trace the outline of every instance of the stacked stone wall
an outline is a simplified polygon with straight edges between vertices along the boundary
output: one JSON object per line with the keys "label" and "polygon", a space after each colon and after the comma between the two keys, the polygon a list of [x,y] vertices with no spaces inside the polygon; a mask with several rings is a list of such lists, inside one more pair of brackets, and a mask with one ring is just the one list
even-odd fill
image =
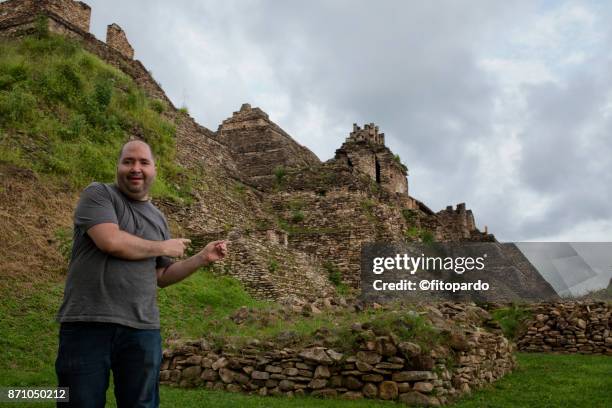
{"label": "stacked stone wall", "polygon": [[[366,398],[399,401],[410,404],[432,406],[448,403],[460,396],[502,377],[515,367],[512,344],[499,333],[486,331],[479,327],[470,326],[466,328],[455,327],[449,345],[439,345],[428,351],[414,343],[401,340],[394,335],[374,337],[358,344],[356,349],[344,352],[321,345],[287,348],[266,341],[264,349],[258,341],[239,349],[228,346],[222,349],[214,349],[205,340],[189,342],[164,351],[160,378],[162,383],[182,387],[202,387],[209,389],[267,395],[339,397],[346,399],[361,399]],[[456,324],[451,319],[459,319],[466,311],[462,305],[453,306],[453,317],[436,311],[447,326]],[[359,325],[353,325],[354,332],[367,331]],[[478,313],[475,309],[468,313]]]}
{"label": "stacked stone wall", "polygon": [[[360,277],[361,246],[365,243],[379,241],[394,241],[403,239],[403,229],[407,228],[399,209],[376,200],[368,194],[359,191],[351,192],[339,189],[327,192],[324,196],[309,192],[280,193],[270,197],[271,206],[278,215],[290,224],[288,239],[289,247],[304,252],[315,255],[324,262],[330,262],[341,271],[344,282],[354,287],[359,287]],[[291,222],[297,213],[304,218],[298,222]]]}
{"label": "stacked stone wall", "polygon": [[25,19],[29,20],[41,13],[51,13],[63,21],[72,25],[85,32],[89,32],[91,11],[90,7],[86,4],[78,1],[66,0],[11,0],[0,3],[0,27],[14,25],[12,26],[20,25]]}
{"label": "stacked stone wall", "polygon": [[518,349],[523,351],[592,354],[603,354],[612,356],[612,307],[608,302],[580,301],[548,303],[533,305],[531,309],[533,317],[527,324],[527,329],[517,342]]}
{"label": "stacked stone wall", "polygon": [[335,292],[319,259],[315,256],[287,247],[286,234],[282,231],[268,229],[244,233],[232,232],[228,233],[222,232],[197,236],[191,236],[193,244],[199,247],[210,241],[230,238],[228,257],[214,265],[214,270],[220,273],[228,274],[240,280],[249,294],[258,299],[270,300],[291,303],[314,302],[319,299],[334,296]]}
{"label": "stacked stone wall", "polygon": [[[335,189],[321,195],[311,191],[288,191],[269,196],[270,205],[279,216],[290,224],[291,229],[288,239],[290,247],[316,255],[321,259],[334,263],[341,271],[344,281],[354,287],[360,287],[360,264],[362,244],[374,242],[392,242],[422,239],[417,236],[412,237],[407,235],[407,231],[412,228],[434,231],[436,241],[443,242],[474,241],[494,241],[494,237],[482,233],[473,226],[473,218],[470,211],[459,205],[460,211],[454,212],[445,218],[428,214],[411,208],[417,206],[408,197],[404,200],[389,197],[381,200],[367,191],[362,190],[350,191],[343,189]],[[304,216],[301,221],[294,223],[290,222],[297,212]],[[414,211],[414,217],[407,219],[403,213],[406,209]]]}
{"label": "stacked stone wall", "polygon": [[51,12],[82,30],[88,33],[90,26],[91,8],[86,4],[80,1],[64,0],[43,0],[41,7]]}
{"label": "stacked stone wall", "polygon": [[243,104],[240,111],[234,112],[231,117],[223,121],[215,136],[217,140],[230,148],[233,152],[233,156],[245,178],[253,185],[263,189],[267,189],[273,186],[276,179],[275,172],[280,168],[297,168],[321,164],[319,160],[310,150],[300,145],[278,126],[269,120],[268,115],[258,108],[253,108],[248,104]]}
{"label": "stacked stone wall", "polygon": [[107,27],[106,44],[112,48],[118,51],[125,57],[129,59],[133,59],[134,55],[134,50],[128,41],[126,35],[122,29],[117,24],[113,23]]}

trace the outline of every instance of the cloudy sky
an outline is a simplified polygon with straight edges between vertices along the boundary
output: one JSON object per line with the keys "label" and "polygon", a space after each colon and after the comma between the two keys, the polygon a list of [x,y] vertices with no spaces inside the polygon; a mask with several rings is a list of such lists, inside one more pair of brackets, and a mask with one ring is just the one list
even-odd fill
{"label": "cloudy sky", "polygon": [[138,58],[150,69],[176,106],[186,106],[199,123],[213,130],[245,101],[262,108],[281,127],[324,160],[331,158],[355,124],[375,122],[386,135],[387,144],[409,168],[410,194],[437,211],[452,203],[466,202],[481,229],[486,225],[502,241],[542,240],[559,241],[610,241],[612,237],[612,31],[610,2],[504,1],[475,0],[422,2],[394,0],[374,1],[153,1],[85,0],[92,8],[92,33],[104,40],[107,23],[118,22],[126,32]]}

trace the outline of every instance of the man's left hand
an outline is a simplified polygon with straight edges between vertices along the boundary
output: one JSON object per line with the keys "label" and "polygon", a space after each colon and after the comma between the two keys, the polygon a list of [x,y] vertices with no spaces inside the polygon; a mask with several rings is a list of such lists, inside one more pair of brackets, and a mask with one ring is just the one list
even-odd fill
{"label": "man's left hand", "polygon": [[209,242],[199,254],[204,263],[207,264],[223,259],[227,253],[227,240],[221,240],[219,241],[215,241]]}

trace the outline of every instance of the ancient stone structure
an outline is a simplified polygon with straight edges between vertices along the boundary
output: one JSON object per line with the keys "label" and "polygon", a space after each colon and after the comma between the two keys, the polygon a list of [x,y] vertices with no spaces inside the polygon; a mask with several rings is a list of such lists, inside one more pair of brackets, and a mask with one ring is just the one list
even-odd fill
{"label": "ancient stone structure", "polygon": [[334,160],[345,161],[348,166],[368,175],[374,181],[383,188],[391,192],[408,195],[407,168],[399,161],[399,157],[394,155],[384,144],[384,133],[379,133],[379,127],[372,124],[366,124],[362,130],[357,124],[353,124],[353,130],[342,146],[336,152]]}
{"label": "ancient stone structure", "polygon": [[[281,230],[268,229],[254,230],[248,234],[230,233],[230,242],[231,250],[227,258],[222,262],[217,263],[214,268],[221,273],[226,273],[239,279],[243,284],[248,292],[256,298],[270,300],[304,300],[312,302],[325,297],[334,295],[336,291],[328,279],[320,260],[312,255],[288,247],[287,233]],[[224,233],[192,236],[193,243],[197,246],[203,245],[209,241],[227,238],[228,234]]]}
{"label": "ancient stone structure", "polygon": [[279,174],[289,168],[299,168],[317,165],[321,162],[311,151],[295,142],[287,133],[269,119],[268,115],[259,108],[253,108],[248,104],[243,104],[240,109],[222,123],[219,127],[215,138],[230,148],[246,182],[260,188],[271,187]]}
{"label": "ancient stone structure", "polygon": [[[133,59],[134,52],[120,27],[115,24],[108,26],[106,44],[88,33],[91,9],[84,3],[68,0],[10,0],[0,3],[0,36],[21,36],[36,32],[41,21],[48,23],[49,30],[78,40],[85,49],[128,75],[152,98],[159,99],[167,107],[162,114],[174,122],[176,129],[177,162],[197,178],[192,189],[193,203],[189,206],[157,201],[169,218],[176,234],[201,239],[208,237],[226,238],[229,231],[239,231],[241,238],[232,256],[219,266],[219,271],[238,277],[251,293],[261,298],[306,297],[325,295],[332,289],[326,281],[330,268],[338,268],[344,282],[356,288],[360,285],[359,266],[361,244],[375,240],[421,240],[429,235],[438,241],[493,241],[494,236],[477,230],[472,212],[463,205],[436,213],[408,194],[407,169],[385,144],[385,137],[374,124],[355,126],[331,160],[324,163],[272,121],[262,109],[245,104],[214,131],[201,126],[186,114],[178,111],[142,63]],[[288,255],[279,262],[279,244]],[[269,266],[279,263],[276,269]]]}
{"label": "ancient stone structure", "polygon": [[[54,19],[57,23],[75,27],[84,32],[89,32],[91,11],[90,7],[86,4],[79,1],[65,0],[10,0],[0,3],[0,30],[5,31],[15,31],[19,29],[27,30],[32,28],[35,18],[39,15],[45,15]],[[50,25],[51,29],[56,25]]]}
{"label": "ancient stone structure", "polygon": [[121,27],[115,23],[107,26],[106,42],[109,46],[118,51],[124,56],[129,59],[132,59],[134,56],[134,51],[132,47],[129,43],[125,34]]}
{"label": "ancient stone structure", "polygon": [[452,206],[449,206],[444,210],[437,213],[437,217],[441,224],[438,228],[441,235],[446,235],[450,238],[455,234],[460,236],[465,239],[470,239],[472,232],[476,230],[474,217],[471,210],[466,210],[466,206],[465,203],[459,203],[454,210]]}
{"label": "ancient stone structure", "polygon": [[437,307],[429,307],[429,314],[436,323],[451,331],[449,344],[437,346],[428,351],[409,341],[403,341],[394,336],[377,335],[358,324],[351,329],[355,332],[364,334],[371,339],[360,343],[358,348],[344,353],[324,345],[313,345],[300,348],[283,347],[267,342],[264,347],[257,341],[239,349],[228,347],[215,350],[206,340],[188,342],[164,351],[161,375],[161,383],[186,387],[203,387],[210,389],[252,393],[262,395],[305,395],[351,399],[365,398],[400,401],[408,404],[432,406],[448,403],[463,394],[499,379],[514,368],[513,345],[500,334],[483,329],[482,326],[489,316],[484,310],[473,306],[444,304]]}
{"label": "ancient stone structure", "polygon": [[612,307],[608,302],[584,301],[564,302],[548,303],[533,305],[530,309],[534,316],[527,324],[527,329],[517,342],[518,349],[524,351],[593,354],[603,354],[612,356]]}

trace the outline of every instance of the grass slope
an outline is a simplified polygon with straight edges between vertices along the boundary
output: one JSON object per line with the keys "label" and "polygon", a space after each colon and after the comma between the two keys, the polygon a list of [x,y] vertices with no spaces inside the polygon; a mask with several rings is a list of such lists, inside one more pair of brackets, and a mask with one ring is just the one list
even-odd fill
{"label": "grass slope", "polygon": [[31,169],[40,174],[58,179],[78,191],[93,181],[108,182],[114,180],[118,148],[130,137],[140,137],[151,143],[158,162],[158,177],[152,192],[154,196],[170,198],[179,201],[188,197],[189,183],[179,167],[174,163],[175,145],[175,125],[164,112],[168,109],[163,101],[147,98],[131,78],[87,52],[74,40],[42,32],[37,36],[20,39],[0,39],[0,161]]}
{"label": "grass slope", "polygon": [[[0,286],[0,296],[3,300],[0,309],[0,355],[0,385],[46,385],[55,383],[54,363],[57,349],[58,325],[54,319],[62,299],[63,283],[42,282],[33,284],[1,281]],[[186,281],[159,291],[158,300],[162,328],[162,334],[165,339],[174,338],[195,338],[205,336],[222,326],[236,326],[226,317],[240,306],[265,307],[267,303],[257,301],[250,297],[238,281],[232,278],[215,276],[210,272],[203,270],[194,274]]]}

